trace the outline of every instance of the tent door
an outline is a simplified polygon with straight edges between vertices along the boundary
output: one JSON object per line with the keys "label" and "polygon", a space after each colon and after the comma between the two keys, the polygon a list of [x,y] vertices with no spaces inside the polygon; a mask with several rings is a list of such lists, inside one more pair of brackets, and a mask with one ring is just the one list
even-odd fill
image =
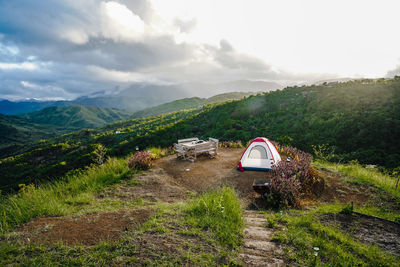
{"label": "tent door", "polygon": [[272,165],[273,161],[265,147],[261,145],[254,145],[256,146],[252,147],[246,159],[245,160],[245,167],[256,168],[266,169],[270,169]]}

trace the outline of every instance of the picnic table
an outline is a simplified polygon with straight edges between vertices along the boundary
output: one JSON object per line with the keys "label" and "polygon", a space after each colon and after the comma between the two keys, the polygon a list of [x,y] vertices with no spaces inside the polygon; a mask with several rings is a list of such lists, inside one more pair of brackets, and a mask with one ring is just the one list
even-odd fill
{"label": "picnic table", "polygon": [[207,153],[210,157],[214,157],[217,153],[219,140],[214,138],[209,138],[208,141],[200,140],[197,138],[190,138],[186,139],[180,139],[176,145],[175,143],[175,149],[178,157],[182,157],[184,159],[195,160],[199,154]]}

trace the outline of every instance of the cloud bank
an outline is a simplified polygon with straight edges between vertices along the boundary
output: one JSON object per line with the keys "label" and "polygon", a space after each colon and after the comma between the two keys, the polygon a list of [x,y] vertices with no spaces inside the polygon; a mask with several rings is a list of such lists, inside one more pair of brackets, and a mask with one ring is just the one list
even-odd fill
{"label": "cloud bank", "polygon": [[52,99],[70,99],[100,91],[108,91],[114,88],[127,87],[134,82],[163,84],[195,82],[221,82],[242,79],[264,80],[291,83],[338,77],[334,74],[292,72],[272,65],[259,57],[239,51],[234,44],[222,35],[219,43],[201,42],[190,38],[200,22],[197,18],[189,16],[174,16],[169,20],[159,14],[150,1],[142,0],[119,0],[111,1],[89,0],[82,1],[66,0],[27,1],[19,0],[0,0],[0,98],[15,99],[31,98]]}

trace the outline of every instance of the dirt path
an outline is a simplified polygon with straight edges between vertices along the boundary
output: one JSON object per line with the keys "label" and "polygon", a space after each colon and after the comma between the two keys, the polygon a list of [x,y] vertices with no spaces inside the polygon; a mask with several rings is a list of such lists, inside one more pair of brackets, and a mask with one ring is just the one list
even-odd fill
{"label": "dirt path", "polygon": [[284,262],[281,258],[283,253],[281,247],[275,243],[271,242],[270,240],[274,232],[266,227],[267,221],[263,216],[256,211],[250,210],[246,210],[244,213],[244,217],[246,225],[244,231],[244,241],[243,250],[240,256],[245,266],[268,266],[273,267],[284,266]]}

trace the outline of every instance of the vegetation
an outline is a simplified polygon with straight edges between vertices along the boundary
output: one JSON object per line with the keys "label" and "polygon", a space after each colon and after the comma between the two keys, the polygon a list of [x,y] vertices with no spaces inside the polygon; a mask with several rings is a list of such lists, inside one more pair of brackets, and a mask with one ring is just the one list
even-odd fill
{"label": "vegetation", "polygon": [[201,110],[194,109],[150,117],[123,121],[93,130],[85,130],[69,134],[32,145],[14,148],[15,153],[23,153],[16,156],[3,159],[0,163],[0,170],[4,177],[0,180],[3,191],[15,188],[20,183],[27,183],[60,177],[70,170],[84,167],[93,162],[92,153],[100,143],[106,148],[108,156],[125,156],[141,148],[151,146],[169,147],[178,139],[193,136],[201,138],[215,137],[222,141],[239,140],[244,143],[257,136],[264,136],[295,147],[307,152],[313,152],[313,146],[325,146],[332,152],[330,160],[345,162],[356,159],[363,164],[376,164],[389,168],[396,168],[400,161],[400,144],[398,140],[400,129],[399,117],[400,111],[400,78],[387,80],[361,80],[344,83],[294,87],[249,97],[242,100],[204,106]]}
{"label": "vegetation", "polygon": [[[56,244],[41,245],[36,243],[30,243],[18,242],[18,238],[8,235],[0,241],[0,265],[14,264],[31,265],[31,264],[48,266],[59,265],[148,265],[153,266],[162,265],[167,266],[184,265],[207,266],[219,264],[230,264],[237,265],[242,225],[241,210],[237,196],[231,188],[222,188],[221,189],[195,197],[191,202],[168,205],[161,203],[155,204],[156,213],[146,222],[139,227],[129,227],[118,241],[103,241],[93,246],[68,246],[60,243]],[[148,237],[165,239],[171,241],[175,253],[171,253],[171,247],[166,252],[159,243],[155,249],[153,244],[146,245],[147,242],[141,243]],[[226,207],[226,213],[219,210],[213,209],[211,205],[219,202],[219,208]],[[206,222],[200,221],[198,215]],[[71,197],[75,199],[79,195]],[[71,213],[77,213],[76,209]]]}
{"label": "vegetation", "polygon": [[231,249],[238,249],[241,243],[242,231],[244,224],[242,217],[242,211],[238,197],[232,188],[223,187],[222,188],[203,194],[194,200],[189,202],[185,211],[189,216],[187,222],[203,229],[212,229],[212,231],[215,235],[216,239],[223,245]]}
{"label": "vegetation", "polygon": [[397,266],[398,260],[393,256],[384,252],[377,247],[357,241],[350,236],[342,232],[338,229],[334,227],[321,224],[317,216],[310,214],[302,213],[298,215],[296,211],[293,215],[287,214],[282,215],[278,214],[268,215],[278,219],[281,227],[277,228],[278,232],[272,239],[276,241],[289,246],[285,250],[286,256],[290,263],[295,263],[306,266]]}
{"label": "vegetation", "polygon": [[63,215],[75,213],[81,210],[82,206],[78,203],[89,203],[93,201],[93,195],[106,186],[110,185],[131,176],[135,171],[128,168],[126,159],[120,159],[110,158],[102,165],[98,166],[94,165],[82,171],[77,171],[55,182],[44,184],[39,186],[20,184],[18,193],[13,195],[3,196],[0,201],[0,233],[3,233],[16,227],[36,217],[46,215]]}
{"label": "vegetation", "polygon": [[48,107],[41,110],[30,113],[17,116],[8,116],[0,115],[0,144],[1,154],[6,155],[15,154],[16,150],[16,146],[28,144],[43,139],[52,138],[67,133],[86,128],[93,128],[102,126],[117,121],[129,119],[131,113],[116,109],[102,108],[91,106],[79,106],[78,105],[65,107]]}
{"label": "vegetation", "polygon": [[166,103],[155,107],[150,107],[136,112],[131,116],[134,118],[145,117],[152,116],[160,114],[173,112],[183,110],[185,109],[202,108],[203,105],[212,104],[220,102],[225,102],[225,101],[238,99],[254,94],[251,92],[233,92],[231,93],[227,93],[216,95],[212,97],[208,98],[200,98],[198,97],[186,98]]}
{"label": "vegetation", "polygon": [[387,194],[394,196],[400,199],[400,188],[396,188],[396,181],[395,177],[383,173],[375,168],[366,168],[360,165],[357,161],[353,161],[348,164],[341,164],[325,162],[318,161],[314,164],[319,167],[333,170],[338,171],[342,173],[347,175],[346,178],[348,182],[359,185],[366,184],[377,186],[381,190]]}

